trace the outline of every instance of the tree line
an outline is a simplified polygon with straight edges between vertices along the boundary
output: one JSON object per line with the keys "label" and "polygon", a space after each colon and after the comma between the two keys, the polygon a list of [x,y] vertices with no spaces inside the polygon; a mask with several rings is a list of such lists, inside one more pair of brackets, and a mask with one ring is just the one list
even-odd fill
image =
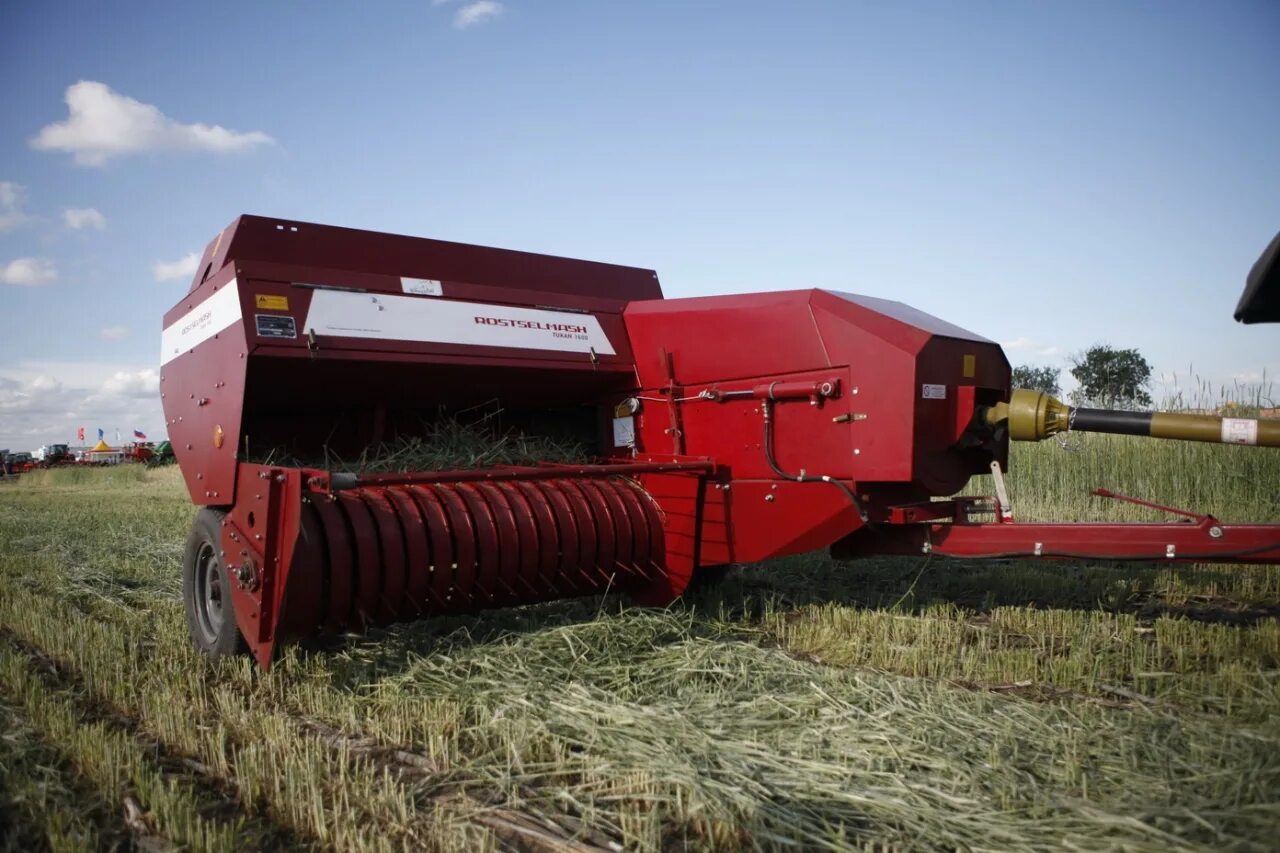
{"label": "tree line", "polygon": [[[1112,409],[1132,409],[1150,407],[1153,401],[1148,391],[1152,370],[1150,365],[1137,349],[1120,349],[1105,345],[1095,345],[1083,353],[1072,356],[1070,373],[1080,386],[1073,394],[1073,404]],[[1061,395],[1060,382],[1061,368],[1049,365],[1020,365],[1013,368],[1012,387],[1039,391],[1057,397]]]}

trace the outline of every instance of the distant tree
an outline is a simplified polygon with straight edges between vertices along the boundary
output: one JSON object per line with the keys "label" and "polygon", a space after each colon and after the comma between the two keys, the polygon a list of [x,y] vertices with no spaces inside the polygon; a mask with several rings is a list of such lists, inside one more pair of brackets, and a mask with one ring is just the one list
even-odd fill
{"label": "distant tree", "polygon": [[1078,400],[1108,408],[1130,409],[1150,406],[1153,402],[1146,390],[1153,369],[1137,349],[1118,349],[1105,345],[1095,345],[1083,354],[1072,357],[1073,366],[1070,372],[1081,387],[1073,394]]}
{"label": "distant tree", "polygon": [[1020,365],[1013,369],[1012,378],[1012,387],[1038,391],[1056,397],[1061,393],[1059,383],[1060,368],[1049,366]]}

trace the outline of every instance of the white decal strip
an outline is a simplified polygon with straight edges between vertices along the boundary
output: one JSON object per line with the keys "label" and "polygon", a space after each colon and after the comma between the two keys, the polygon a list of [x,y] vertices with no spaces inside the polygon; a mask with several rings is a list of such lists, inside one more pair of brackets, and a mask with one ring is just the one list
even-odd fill
{"label": "white decal strip", "polygon": [[595,315],[444,300],[428,300],[412,297],[330,290],[315,290],[301,331],[330,336],[544,350],[611,355],[616,353]]}
{"label": "white decal strip", "polygon": [[1258,436],[1258,421],[1251,419],[1222,418],[1221,427],[1221,442],[1226,443],[1252,445],[1256,445]]}
{"label": "white decal strip", "polygon": [[242,315],[237,281],[233,279],[162,332],[161,362],[162,366],[240,320]]}

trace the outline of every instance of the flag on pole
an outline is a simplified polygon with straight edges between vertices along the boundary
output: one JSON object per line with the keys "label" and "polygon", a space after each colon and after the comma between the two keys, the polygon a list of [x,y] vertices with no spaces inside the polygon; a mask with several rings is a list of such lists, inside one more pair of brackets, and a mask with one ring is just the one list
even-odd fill
{"label": "flag on pole", "polygon": [[146,440],[147,437],[144,432],[135,428],[133,431],[133,437],[137,440]]}
{"label": "flag on pole", "polygon": [[103,441],[104,439],[104,431],[101,427],[97,431],[98,433],[99,441]]}
{"label": "flag on pole", "polygon": [[82,443],[85,441],[85,429],[83,426],[79,426],[77,434],[77,440]]}
{"label": "flag on pole", "polygon": [[121,444],[120,443],[120,432],[118,428],[115,429],[115,440],[117,445]]}

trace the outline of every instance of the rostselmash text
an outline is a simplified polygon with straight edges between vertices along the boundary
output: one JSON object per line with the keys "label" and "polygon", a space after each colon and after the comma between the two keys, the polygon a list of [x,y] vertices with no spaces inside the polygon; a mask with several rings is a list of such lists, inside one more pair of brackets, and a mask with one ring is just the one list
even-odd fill
{"label": "rostselmash text", "polygon": [[563,333],[588,334],[588,329],[584,326],[572,324],[551,323],[527,320],[518,320],[481,316],[475,316],[473,321],[477,324],[548,331]]}
{"label": "rostselmash text", "polygon": [[182,328],[179,335],[185,335],[196,328],[205,324],[212,318],[212,311],[206,311]]}

